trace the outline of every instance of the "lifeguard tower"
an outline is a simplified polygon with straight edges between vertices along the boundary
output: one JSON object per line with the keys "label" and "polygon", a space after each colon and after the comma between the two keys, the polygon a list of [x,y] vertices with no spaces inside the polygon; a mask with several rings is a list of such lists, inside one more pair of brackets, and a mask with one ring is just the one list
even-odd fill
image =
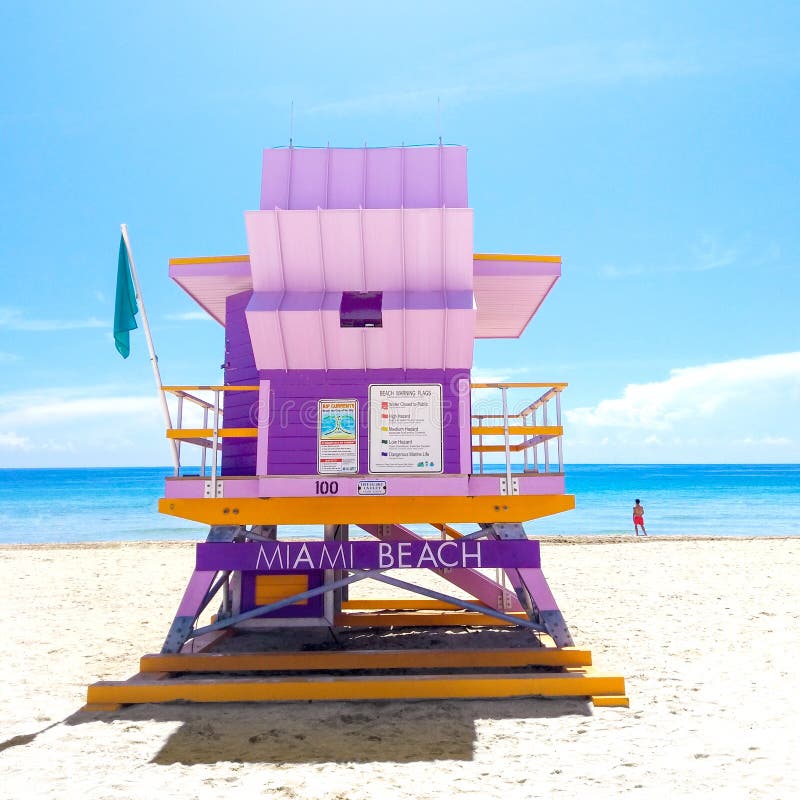
{"label": "lifeguard tower", "polygon": [[[159,503],[159,511],[210,525],[208,540],[197,545],[196,566],[160,653],[143,657],[135,679],[89,686],[89,705],[168,701],[285,700],[564,695],[591,696],[597,704],[627,705],[623,678],[594,672],[589,651],[577,649],[542,571],[538,542],[527,537],[522,523],[574,508],[564,484],[560,383],[471,383],[474,339],[519,337],[561,274],[558,256],[474,254],[473,211],[468,205],[466,147],[432,147],[269,149],[264,152],[260,209],[245,212],[248,254],[171,260],[168,273],[224,330],[224,384],[163,387],[173,397],[175,424],[167,432],[181,455],[199,446],[199,470],[178,466]],[[395,589],[393,598],[355,597],[360,581],[377,582]],[[470,631],[459,647],[437,647],[448,630]],[[438,575],[437,589],[413,582],[420,569]],[[209,625],[197,621],[212,601],[220,607]]]}

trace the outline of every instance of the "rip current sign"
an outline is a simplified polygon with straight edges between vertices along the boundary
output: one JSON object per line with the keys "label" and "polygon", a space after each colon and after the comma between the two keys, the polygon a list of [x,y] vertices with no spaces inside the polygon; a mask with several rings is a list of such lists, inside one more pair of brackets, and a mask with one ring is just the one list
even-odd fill
{"label": "rip current sign", "polygon": [[354,399],[345,400],[319,400],[318,405],[317,423],[318,457],[318,474],[345,474],[358,472],[358,401]]}

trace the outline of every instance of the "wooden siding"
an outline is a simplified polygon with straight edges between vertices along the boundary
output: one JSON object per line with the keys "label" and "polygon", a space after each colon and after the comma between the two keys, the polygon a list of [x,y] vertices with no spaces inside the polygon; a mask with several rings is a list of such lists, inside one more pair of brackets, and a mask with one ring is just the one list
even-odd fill
{"label": "wooden siding", "polygon": [[[247,291],[227,297],[226,308],[225,370],[225,384],[242,385],[258,385],[258,374],[244,312],[253,292]],[[256,475],[256,439],[228,439],[223,441],[222,450],[221,471],[223,476]],[[226,392],[224,399],[224,410],[223,419],[225,427],[252,427],[257,425],[258,392]]]}
{"label": "wooden siding", "polygon": [[[458,423],[458,380],[471,378],[468,370],[404,370],[400,369],[360,370],[302,370],[286,372],[282,370],[257,371],[244,311],[252,293],[248,291],[228,297],[226,310],[225,384],[254,385],[261,379],[271,380],[268,462],[268,475],[317,475],[317,402],[321,399],[357,399],[359,404],[359,473],[366,474],[368,470],[368,388],[371,383],[433,383],[442,385],[443,417],[443,452],[445,473],[460,473],[460,435]],[[222,443],[222,475],[256,475],[256,439],[230,439]],[[258,424],[258,397],[256,392],[228,392],[225,397],[224,427],[251,427]]]}

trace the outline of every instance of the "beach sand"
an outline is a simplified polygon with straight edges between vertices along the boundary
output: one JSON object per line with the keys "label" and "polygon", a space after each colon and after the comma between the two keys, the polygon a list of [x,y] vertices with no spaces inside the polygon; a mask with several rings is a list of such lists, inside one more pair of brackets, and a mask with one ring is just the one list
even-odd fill
{"label": "beach sand", "polygon": [[194,553],[190,542],[0,547],[5,598],[0,699],[0,798],[236,798],[438,798],[615,797],[631,793],[644,797],[790,798],[800,795],[800,539],[619,539],[564,539],[542,543],[542,565],[578,645],[592,650],[597,667],[625,676],[631,708],[596,708],[579,699],[200,705],[141,705],[106,714],[81,712],[88,682],[125,679],[136,672],[140,655],[159,650],[192,568]]}

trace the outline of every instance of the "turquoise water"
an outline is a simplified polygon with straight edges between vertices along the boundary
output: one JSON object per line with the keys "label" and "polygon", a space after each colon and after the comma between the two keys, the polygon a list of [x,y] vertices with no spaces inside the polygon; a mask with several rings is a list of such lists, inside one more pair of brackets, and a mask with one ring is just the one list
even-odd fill
{"label": "turquoise water", "polygon": [[[567,467],[567,491],[576,496],[576,510],[527,524],[528,532],[537,535],[602,535],[632,532],[631,511],[635,498],[640,498],[646,511],[645,524],[650,535],[687,535],[778,536],[800,534],[800,465],[577,465]],[[0,469],[0,543],[66,542],[204,539],[207,527],[160,514],[156,511],[156,501],[163,493],[163,479],[172,472],[167,468],[136,468],[128,469]],[[284,535],[303,535],[302,527],[285,528]]]}

